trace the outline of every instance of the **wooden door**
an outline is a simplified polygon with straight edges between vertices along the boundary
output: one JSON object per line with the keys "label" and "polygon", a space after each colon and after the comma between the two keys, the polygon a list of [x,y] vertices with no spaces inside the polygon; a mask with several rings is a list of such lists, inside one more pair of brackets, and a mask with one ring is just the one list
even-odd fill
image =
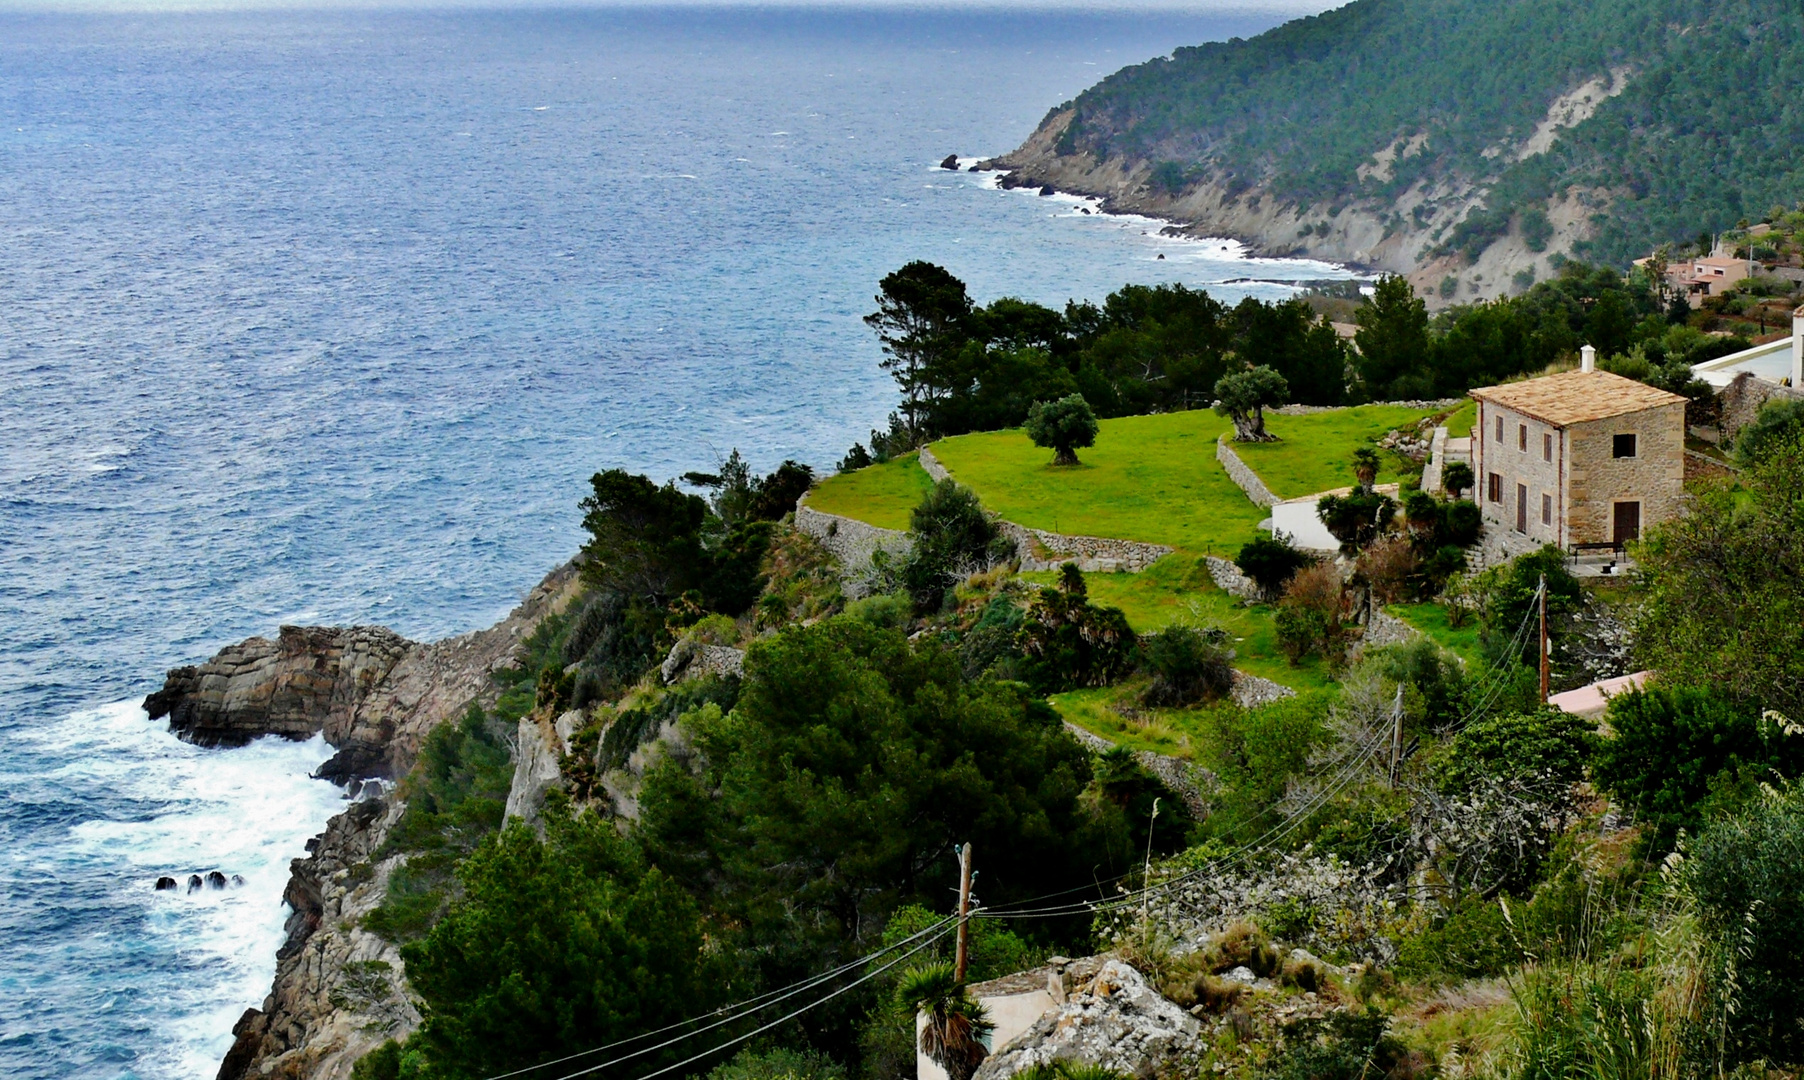
{"label": "wooden door", "polygon": [[1613,540],[1617,543],[1638,540],[1641,515],[1641,504],[1637,502],[1619,502],[1614,504]]}
{"label": "wooden door", "polygon": [[1526,486],[1518,484],[1517,489],[1516,531],[1526,534],[1528,521],[1528,492]]}

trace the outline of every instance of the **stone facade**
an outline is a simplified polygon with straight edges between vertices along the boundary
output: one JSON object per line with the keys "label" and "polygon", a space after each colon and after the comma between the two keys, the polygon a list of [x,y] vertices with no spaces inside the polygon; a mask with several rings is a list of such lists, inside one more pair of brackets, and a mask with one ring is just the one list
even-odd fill
{"label": "stone facade", "polygon": [[1269,489],[1255,472],[1243,462],[1228,445],[1227,435],[1218,438],[1217,457],[1230,478],[1237,484],[1254,504],[1263,507],[1270,507],[1280,501]]}
{"label": "stone facade", "polygon": [[[1603,543],[1617,540],[1618,504],[1639,505],[1633,517],[1637,533],[1683,513],[1684,447],[1684,402],[1680,399],[1641,410],[1559,424],[1481,397],[1473,439],[1478,498],[1487,526],[1539,544]],[[1633,446],[1620,456],[1619,436],[1633,436]]]}

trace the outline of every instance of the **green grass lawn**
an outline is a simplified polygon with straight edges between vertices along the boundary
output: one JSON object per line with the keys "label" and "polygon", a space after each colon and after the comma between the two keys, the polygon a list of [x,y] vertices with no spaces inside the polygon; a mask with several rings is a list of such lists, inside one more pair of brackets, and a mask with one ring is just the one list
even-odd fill
{"label": "green grass lawn", "polygon": [[[1235,667],[1299,690],[1325,687],[1333,681],[1319,658],[1313,658],[1293,668],[1277,648],[1272,608],[1260,604],[1249,608],[1214,585],[1200,556],[1180,552],[1160,560],[1144,572],[1084,575],[1091,603],[1121,609],[1136,633],[1161,630],[1177,621],[1222,628],[1234,638]],[[1021,575],[1036,584],[1051,584],[1056,575],[1049,571]]]}
{"label": "green grass lawn", "polygon": [[[1371,405],[1301,416],[1267,415],[1266,428],[1280,440],[1270,443],[1233,444],[1233,449],[1279,498],[1293,498],[1353,485],[1352,454],[1358,447],[1370,443],[1392,429],[1408,427],[1432,413],[1428,410],[1382,405]],[[1383,452],[1379,483],[1396,482],[1401,458]]]}
{"label": "green grass lawn", "polygon": [[905,530],[910,527],[910,514],[932,487],[932,480],[921,467],[914,453],[885,463],[829,477],[813,488],[807,498],[808,506],[818,511],[850,518],[888,529]]}
{"label": "green grass lawn", "polygon": [[1138,540],[1230,556],[1255,535],[1256,525],[1266,514],[1248,501],[1215,459],[1215,438],[1232,427],[1227,419],[1205,410],[1102,420],[1096,446],[1078,452],[1083,464],[1073,468],[1053,468],[1051,450],[1035,447],[1020,429],[960,436],[933,444],[932,451],[958,481],[972,488],[988,508],[1017,523],[1054,532]]}
{"label": "green grass lawn", "polygon": [[1387,605],[1386,612],[1403,620],[1440,646],[1471,664],[1480,658],[1479,631],[1476,616],[1469,616],[1464,626],[1456,628],[1449,624],[1446,606],[1431,602]]}
{"label": "green grass lawn", "polygon": [[1468,399],[1452,412],[1444,423],[1450,438],[1460,438],[1469,436],[1476,419],[1476,401]]}

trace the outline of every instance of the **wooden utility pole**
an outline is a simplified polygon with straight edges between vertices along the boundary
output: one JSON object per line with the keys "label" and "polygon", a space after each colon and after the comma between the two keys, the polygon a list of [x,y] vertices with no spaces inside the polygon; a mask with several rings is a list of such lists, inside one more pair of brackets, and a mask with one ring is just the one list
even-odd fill
{"label": "wooden utility pole", "polygon": [[1403,694],[1403,687],[1399,685],[1393,705],[1389,778],[1392,788],[1396,784],[1400,767],[1402,747],[1402,723],[1404,711]]}
{"label": "wooden utility pole", "polygon": [[960,984],[964,983],[967,974],[969,947],[968,932],[972,875],[972,846],[966,842],[960,852],[961,876],[959,903],[959,924],[957,938],[955,968],[955,981]]}
{"label": "wooden utility pole", "polygon": [[1549,697],[1549,658],[1546,613],[1546,581],[1544,573],[1540,578],[1538,593],[1540,627],[1539,632],[1539,696],[1541,704],[1546,704]]}

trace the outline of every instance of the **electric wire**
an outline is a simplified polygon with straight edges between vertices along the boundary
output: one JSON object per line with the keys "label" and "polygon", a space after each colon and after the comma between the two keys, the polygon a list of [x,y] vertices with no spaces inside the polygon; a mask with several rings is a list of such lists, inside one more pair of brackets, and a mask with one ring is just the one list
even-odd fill
{"label": "electric wire", "polygon": [[[954,916],[942,922],[938,933],[928,940],[876,969],[818,999],[743,1035],[737,1036],[690,1057],[641,1076],[636,1080],[650,1080],[691,1064],[778,1027],[876,977],[935,944],[942,938],[955,930],[956,926],[945,924],[959,922],[958,917]],[[639,1055],[643,1051],[604,1062],[555,1078],[555,1080],[570,1080],[589,1075]]]}
{"label": "electric wire", "polygon": [[907,945],[956,921],[958,917],[953,915],[875,952],[848,962],[833,969],[733,1004],[722,1006],[709,1012],[606,1044],[485,1078],[485,1080],[505,1080],[556,1065],[563,1064],[669,1032],[726,1013],[734,1014],[661,1043],[628,1054],[604,1064],[613,1064],[657,1050],[754,1014],[833,979]]}

